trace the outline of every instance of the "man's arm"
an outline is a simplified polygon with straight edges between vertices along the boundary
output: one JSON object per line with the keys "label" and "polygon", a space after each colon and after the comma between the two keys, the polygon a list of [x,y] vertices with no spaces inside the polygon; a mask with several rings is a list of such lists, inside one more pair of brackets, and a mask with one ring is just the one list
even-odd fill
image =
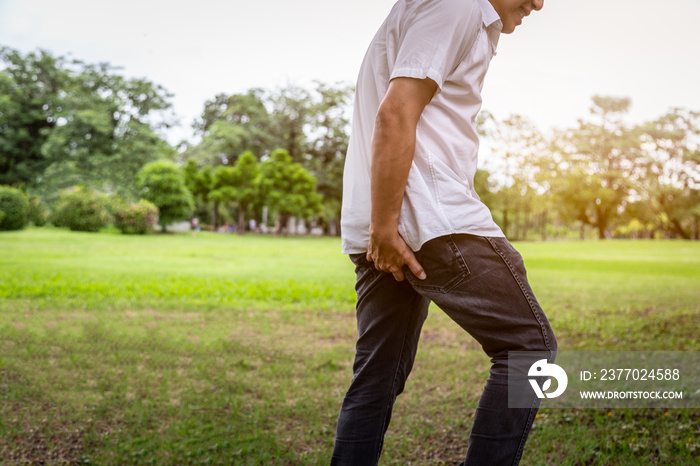
{"label": "man's arm", "polygon": [[370,233],[367,260],[372,261],[378,270],[392,273],[397,281],[401,281],[405,278],[401,268],[407,264],[413,274],[423,280],[426,274],[412,252],[398,232],[399,215],[406,185],[414,154],[416,129],[419,120],[424,108],[431,100],[437,89],[437,84],[429,79],[395,78],[390,83],[386,94],[377,113],[372,141],[371,186],[371,210]]}

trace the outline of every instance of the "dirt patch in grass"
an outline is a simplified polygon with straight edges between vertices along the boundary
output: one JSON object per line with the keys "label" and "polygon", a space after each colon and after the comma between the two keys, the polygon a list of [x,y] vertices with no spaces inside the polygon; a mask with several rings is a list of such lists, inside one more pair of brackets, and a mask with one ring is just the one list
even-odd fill
{"label": "dirt patch in grass", "polygon": [[53,432],[49,434],[31,429],[15,435],[5,436],[0,440],[0,458],[9,463],[41,465],[48,464],[75,464],[80,461],[83,451],[83,441],[84,433],[79,429],[63,432]]}
{"label": "dirt patch in grass", "polygon": [[55,464],[77,464],[82,460],[86,448],[98,438],[114,430],[105,419],[97,419],[91,414],[71,412],[69,407],[62,406],[53,400],[53,396],[45,393],[33,383],[22,372],[4,367],[0,372],[0,393],[3,399],[0,405],[0,464],[30,464],[34,465]]}

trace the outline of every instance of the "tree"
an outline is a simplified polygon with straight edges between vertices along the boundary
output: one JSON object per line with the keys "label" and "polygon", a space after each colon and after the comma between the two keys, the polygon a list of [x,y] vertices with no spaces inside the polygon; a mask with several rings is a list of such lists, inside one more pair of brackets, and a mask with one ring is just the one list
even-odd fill
{"label": "tree", "polygon": [[113,69],[109,64],[82,65],[81,72],[74,77],[70,92],[70,110],[61,115],[61,124],[53,128],[41,150],[52,161],[41,183],[53,190],[66,184],[85,183],[108,192],[118,192],[129,197],[137,195],[133,183],[134,176],[146,163],[172,156],[173,150],[154,130],[155,123],[150,121],[149,114],[169,108],[168,96],[162,88],[142,79],[127,80],[112,73]]}
{"label": "tree", "polygon": [[311,127],[315,110],[311,92],[299,86],[289,86],[279,90],[270,96],[271,113],[274,143],[276,148],[284,148],[288,153],[292,161],[296,163],[302,163],[308,160],[307,153],[308,136],[307,131]]}
{"label": "tree", "polygon": [[206,220],[207,223],[211,223],[211,207],[209,201],[209,193],[211,192],[213,183],[213,168],[209,165],[205,165],[200,169],[195,159],[189,159],[186,164],[184,170],[187,188],[193,195],[195,203],[195,215],[202,220]]}
{"label": "tree", "polygon": [[0,73],[0,181],[22,184],[46,197],[55,197],[58,190],[79,184],[86,184],[104,191],[134,196],[133,177],[145,163],[173,154],[173,149],[155,132],[162,126],[167,126],[167,119],[161,113],[170,107],[169,95],[163,88],[143,79],[126,79],[114,73],[115,68],[106,63],[95,65],[53,56],[43,51],[22,56],[19,52],[2,47],[0,56],[6,67]]}
{"label": "tree", "polygon": [[318,191],[323,197],[323,205],[324,220],[329,233],[334,234],[339,233],[339,222],[342,198],[342,181],[344,165],[349,141],[350,119],[350,103],[353,93],[352,86],[328,86],[317,82],[316,92],[318,98],[312,109],[313,120],[311,124],[313,129],[310,133],[308,148],[309,159],[305,166],[317,179],[318,185]]}
{"label": "tree", "polygon": [[502,121],[495,120],[492,116],[487,114],[481,124],[481,128],[493,142],[492,151],[498,160],[500,177],[496,189],[491,196],[490,205],[505,235],[513,239],[526,239],[531,217],[537,208],[538,192],[545,189],[538,181],[542,179],[538,175],[540,168],[537,161],[545,151],[544,137],[530,120],[518,115],[513,115]]}
{"label": "tree", "polygon": [[67,110],[66,97],[62,96],[61,91],[69,86],[71,77],[69,71],[65,69],[65,61],[62,57],[56,58],[44,51],[28,54],[25,58],[18,52],[3,46],[0,50],[0,59],[4,65],[4,69],[0,70],[0,184],[16,184],[33,185],[49,165],[51,161],[41,150],[50,132],[59,122],[60,116]]}
{"label": "tree", "polygon": [[700,134],[700,113],[675,108],[655,120],[642,125],[645,154],[644,161],[637,172],[638,190],[639,197],[648,199],[648,203],[656,214],[663,216],[671,233],[689,240],[693,234],[698,238],[698,222],[700,218],[700,169],[700,152],[697,141]]}
{"label": "tree", "polygon": [[229,204],[236,200],[236,181],[233,167],[220,165],[215,168],[212,173],[212,180],[211,189],[207,197],[212,203],[212,226],[215,231],[218,226],[219,214],[219,207],[223,204]]}
{"label": "tree", "polygon": [[645,198],[646,199],[632,200],[626,203],[624,210],[619,217],[620,225],[615,232],[624,237],[629,237],[634,239],[645,238],[654,238],[656,232],[660,229],[664,229],[663,218],[649,206],[649,199]]}
{"label": "tree", "polygon": [[560,135],[560,139],[556,145],[556,154],[552,160],[550,185],[552,193],[557,199],[562,215],[576,218],[583,225],[592,225],[597,229],[599,238],[605,238],[608,234],[612,223],[629,198],[633,187],[630,175],[638,165],[641,154],[641,144],[640,133],[637,129],[626,125],[622,118],[629,108],[632,101],[628,98],[594,96],[591,111],[597,118],[599,122],[585,122],[580,120],[578,128],[569,130]]}
{"label": "tree", "polygon": [[[352,87],[345,85],[327,85],[318,83],[310,90],[297,86],[290,86],[270,92],[252,88],[247,93],[230,95],[221,94],[206,103],[201,119],[195,123],[195,128],[202,138],[200,143],[187,149],[183,155],[186,160],[193,159],[200,164],[233,166],[241,154],[249,152],[257,156],[258,160],[265,160],[277,147],[286,150],[294,163],[298,163],[316,178],[318,191],[324,198],[323,221],[330,232],[338,231],[342,190],[342,175],[348,143],[350,105]],[[239,210],[239,224],[242,215]]]}
{"label": "tree", "polygon": [[260,168],[257,159],[249,150],[239,156],[233,168],[233,174],[235,190],[235,199],[238,204],[238,222],[237,231],[241,234],[245,233],[246,223],[246,214],[249,208],[258,200],[259,192],[259,182]]}
{"label": "tree", "polygon": [[173,163],[169,161],[157,161],[145,165],[137,175],[137,185],[140,191],[141,197],[157,206],[159,210],[159,224],[165,233],[166,226],[176,221],[187,220],[195,207],[192,195],[186,185],[184,173]]}
{"label": "tree", "polygon": [[287,226],[288,221],[291,216],[306,218],[319,212],[322,198],[316,191],[316,179],[298,163],[294,163],[286,150],[279,149],[272,152],[269,158],[260,163],[260,194],[266,205],[279,215],[278,231]]}
{"label": "tree", "polygon": [[200,121],[195,122],[194,129],[202,138],[199,144],[187,150],[186,156],[202,163],[214,166],[219,165],[232,165],[235,161],[237,156],[247,151],[262,155],[268,154],[272,147],[276,147],[271,122],[272,117],[266,106],[266,97],[261,89],[251,89],[247,93],[230,95],[222,94],[217,95],[213,100],[206,102]]}

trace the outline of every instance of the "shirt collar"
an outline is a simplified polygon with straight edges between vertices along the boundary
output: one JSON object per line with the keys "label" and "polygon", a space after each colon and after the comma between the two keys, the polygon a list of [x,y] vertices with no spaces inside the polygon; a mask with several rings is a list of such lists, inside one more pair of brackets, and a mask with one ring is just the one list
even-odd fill
{"label": "shirt collar", "polygon": [[[493,25],[498,21],[500,23],[500,18],[498,14],[489,1],[490,0],[476,0],[482,12],[482,17],[484,25],[487,28]],[[499,28],[499,32],[502,27],[501,24]]]}
{"label": "shirt collar", "polygon": [[487,31],[491,48],[492,54],[496,55],[497,51],[497,47],[502,29],[502,23],[498,14],[489,1],[490,0],[476,0],[476,2],[479,6],[482,12],[482,16],[484,27]]}

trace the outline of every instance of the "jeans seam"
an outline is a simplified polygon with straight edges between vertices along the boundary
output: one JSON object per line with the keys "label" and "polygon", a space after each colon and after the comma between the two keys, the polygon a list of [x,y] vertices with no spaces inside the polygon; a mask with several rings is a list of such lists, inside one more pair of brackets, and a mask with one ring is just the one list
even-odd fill
{"label": "jeans seam", "polygon": [[534,303],[517,273],[516,273],[512,264],[508,258],[502,252],[491,238],[487,237],[486,238],[489,242],[495,251],[501,258],[507,266],[511,274],[518,284],[530,307],[531,311],[538,322],[540,326],[543,340],[547,348],[551,351],[550,343],[548,339],[546,330]]}
{"label": "jeans seam", "polygon": [[[399,370],[401,366],[401,361],[403,360],[406,347],[406,343],[407,335],[410,327],[408,324],[405,326],[403,338],[401,344],[401,350],[397,362],[389,394],[389,402],[391,403],[395,402],[396,397],[394,393],[397,381]],[[415,312],[416,302],[422,297],[417,293],[412,300],[410,308],[412,318]],[[375,460],[374,465],[378,464],[381,453],[381,445],[383,441],[384,432],[382,431],[380,439],[380,447]],[[387,406],[383,411],[381,426],[385,425],[387,415],[389,406]]]}
{"label": "jeans seam", "polygon": [[465,277],[470,274],[469,268],[463,255],[456,243],[453,235],[449,235],[449,245],[452,250],[455,257],[458,257],[464,267],[459,274]]}
{"label": "jeans seam", "polygon": [[[518,465],[523,452],[526,441],[529,434],[530,428],[526,428],[523,432],[518,448],[517,452],[512,464],[514,466]],[[538,398],[533,399],[533,404],[529,410],[526,426],[531,426],[534,421],[533,416],[539,409],[535,406],[538,402]]]}

